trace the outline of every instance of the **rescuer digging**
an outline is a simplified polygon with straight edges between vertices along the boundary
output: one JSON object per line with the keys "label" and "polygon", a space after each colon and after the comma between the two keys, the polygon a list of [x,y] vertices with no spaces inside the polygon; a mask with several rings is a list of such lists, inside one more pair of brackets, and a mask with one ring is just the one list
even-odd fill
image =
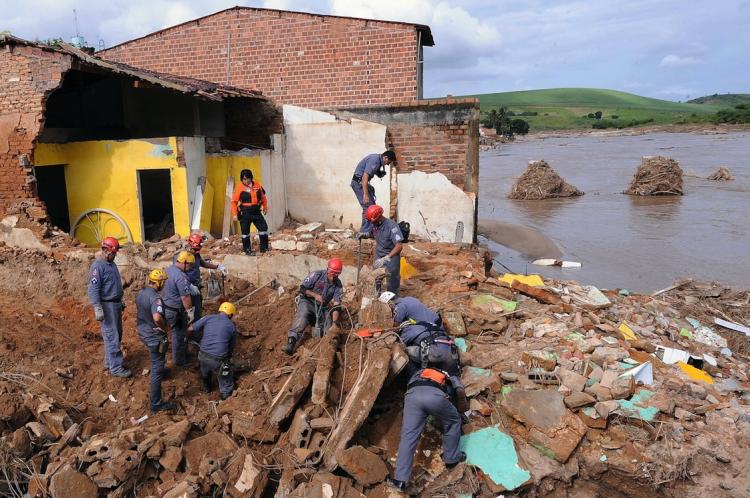
{"label": "rescuer digging", "polygon": [[339,320],[339,307],[342,300],[343,286],[339,278],[343,268],[342,261],[338,258],[331,258],[328,262],[326,269],[312,272],[304,279],[300,286],[296,314],[288,334],[288,340],[283,352],[291,355],[294,351],[295,347],[307,325],[313,325],[313,332],[315,336],[320,337]]}

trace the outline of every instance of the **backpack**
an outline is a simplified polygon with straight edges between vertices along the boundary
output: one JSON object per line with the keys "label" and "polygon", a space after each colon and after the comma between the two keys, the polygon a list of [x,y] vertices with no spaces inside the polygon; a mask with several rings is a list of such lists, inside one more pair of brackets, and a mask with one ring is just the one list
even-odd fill
{"label": "backpack", "polygon": [[426,326],[430,332],[430,336],[422,340],[418,346],[410,346],[406,348],[407,354],[412,361],[418,364],[423,368],[432,368],[448,372],[456,372],[460,366],[458,348],[453,339],[445,335],[441,328],[434,324],[419,321],[415,324]]}
{"label": "backpack", "polygon": [[409,242],[410,229],[410,225],[408,222],[404,221],[399,221],[398,225],[403,237],[403,241],[404,243]]}

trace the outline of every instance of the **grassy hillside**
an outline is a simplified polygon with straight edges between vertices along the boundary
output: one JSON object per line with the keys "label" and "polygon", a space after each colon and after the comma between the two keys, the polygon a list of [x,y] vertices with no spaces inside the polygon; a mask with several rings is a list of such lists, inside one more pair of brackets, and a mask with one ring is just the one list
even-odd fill
{"label": "grassy hillside", "polygon": [[727,107],[733,107],[739,104],[750,103],[750,94],[722,94],[724,95],[715,94],[713,95],[705,96],[694,99],[688,101],[687,103],[719,105]]}
{"label": "grassy hillside", "polygon": [[[624,124],[636,121],[645,124],[668,124],[688,118],[695,114],[695,117],[714,113],[728,105],[680,103],[645,97],[618,91],[602,89],[570,88],[561,88],[474,95],[466,96],[479,98],[482,112],[504,106],[530,123],[530,132],[552,130],[575,129],[590,129],[597,120],[586,117],[589,113],[602,112],[602,120]],[[520,115],[525,112],[537,115]]]}

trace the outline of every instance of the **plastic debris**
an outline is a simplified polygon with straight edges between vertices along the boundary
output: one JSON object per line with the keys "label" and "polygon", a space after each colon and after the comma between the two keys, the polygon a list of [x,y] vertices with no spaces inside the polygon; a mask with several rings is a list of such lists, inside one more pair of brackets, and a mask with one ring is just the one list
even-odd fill
{"label": "plastic debris", "polygon": [[537,274],[527,275],[513,274],[507,273],[498,279],[502,282],[512,285],[514,280],[533,287],[540,287],[544,285],[542,278]]}
{"label": "plastic debris", "polygon": [[467,454],[467,463],[477,467],[490,477],[495,484],[500,485],[509,490],[517,489],[531,478],[531,474],[519,466],[519,462],[512,438],[499,430],[495,425],[462,436],[460,440],[460,449]]}

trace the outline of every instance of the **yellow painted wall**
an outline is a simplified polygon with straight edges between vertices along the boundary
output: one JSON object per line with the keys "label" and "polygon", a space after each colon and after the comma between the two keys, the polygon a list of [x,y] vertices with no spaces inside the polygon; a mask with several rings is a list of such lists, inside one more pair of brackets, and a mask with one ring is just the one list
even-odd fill
{"label": "yellow painted wall", "polygon": [[[189,234],[189,209],[185,168],[177,166],[176,137],[162,139],[115,141],[92,141],[61,144],[38,143],[34,152],[35,166],[56,165],[64,164],[70,220],[71,224],[85,209],[104,208],[114,211],[126,222],[131,232],[134,242],[142,242],[141,233],[140,199],[138,193],[137,169],[170,169],[171,175],[172,197],[175,231],[182,236]],[[91,240],[82,240],[89,245],[97,242]]]}
{"label": "yellow painted wall", "polygon": [[[240,170],[247,169],[252,170],[254,179],[262,184],[262,161],[260,156],[220,155],[206,155],[206,174],[209,182],[214,189],[211,228],[210,232],[221,235],[223,221],[227,178],[230,174],[234,179],[235,188],[240,183]],[[235,222],[235,233],[239,233],[239,225]]]}

